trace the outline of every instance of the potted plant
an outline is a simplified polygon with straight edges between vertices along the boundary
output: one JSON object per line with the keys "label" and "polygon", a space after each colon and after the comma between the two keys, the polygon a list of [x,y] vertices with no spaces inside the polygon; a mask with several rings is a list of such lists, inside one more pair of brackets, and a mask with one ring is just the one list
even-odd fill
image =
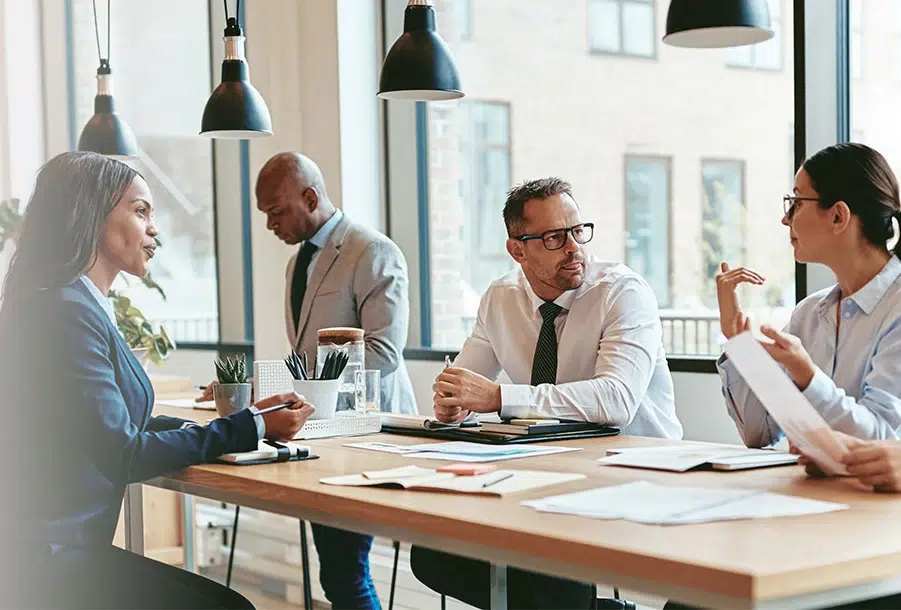
{"label": "potted plant", "polygon": [[213,394],[219,416],[226,416],[249,407],[251,402],[251,385],[248,381],[245,355],[234,357],[229,357],[225,360],[219,359],[215,360],[218,383],[213,385]]}
{"label": "potted plant", "polygon": [[[145,318],[141,311],[132,304],[130,299],[116,291],[111,290],[109,296],[114,308],[117,327],[135,356],[145,368],[150,361],[159,366],[169,356],[176,346],[161,325],[157,329]],[[7,243],[14,242],[22,217],[19,199],[0,200],[0,253],[4,250]],[[165,301],[166,294],[149,273],[141,279],[144,286],[159,293]],[[157,238],[157,246],[162,245]],[[124,281],[128,286],[128,279]]]}

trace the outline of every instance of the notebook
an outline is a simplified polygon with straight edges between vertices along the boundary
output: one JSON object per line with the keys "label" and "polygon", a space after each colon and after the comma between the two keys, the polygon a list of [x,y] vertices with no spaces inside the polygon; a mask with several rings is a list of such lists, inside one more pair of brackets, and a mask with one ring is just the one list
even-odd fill
{"label": "notebook", "polygon": [[504,470],[500,469],[482,475],[466,476],[410,465],[386,470],[365,472],[354,475],[345,475],[320,479],[322,484],[342,486],[367,486],[411,490],[473,494],[498,497],[585,478],[584,474],[521,470]]}
{"label": "notebook", "polygon": [[462,424],[447,424],[439,421],[432,417],[422,415],[391,413],[384,412],[380,414],[381,418],[382,427],[418,430],[438,430],[458,428],[462,425],[465,426],[479,426],[478,421],[463,422]]}
{"label": "notebook", "polygon": [[599,425],[586,422],[573,422],[554,420],[512,420],[495,423],[484,422],[481,427],[481,432],[511,435],[535,435],[590,431],[600,429]]}
{"label": "notebook", "polygon": [[247,452],[229,453],[218,456],[218,462],[239,465],[247,465],[316,459],[319,457],[311,454],[307,446],[292,442],[280,443],[267,439],[259,441],[257,450]]}
{"label": "notebook", "polygon": [[597,460],[603,465],[632,467],[679,472],[683,472],[697,468],[707,468],[726,471],[795,464],[800,456],[784,452],[727,445],[699,444],[661,447],[609,449],[606,457]]}

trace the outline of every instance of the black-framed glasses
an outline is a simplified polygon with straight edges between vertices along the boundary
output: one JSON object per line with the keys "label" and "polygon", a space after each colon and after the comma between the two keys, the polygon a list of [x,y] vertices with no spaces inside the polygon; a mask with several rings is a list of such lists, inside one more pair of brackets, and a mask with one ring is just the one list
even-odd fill
{"label": "black-framed glasses", "polygon": [[813,197],[803,197],[787,194],[783,196],[783,210],[784,214],[789,220],[792,219],[797,209],[798,202],[807,201],[819,201],[819,198]]}
{"label": "black-framed glasses", "polygon": [[565,244],[567,240],[567,234],[571,234],[575,242],[579,244],[587,244],[593,237],[594,223],[582,223],[568,228],[554,229],[547,231],[537,235],[522,235],[514,237],[514,239],[524,242],[537,239],[541,239],[545,248],[550,251],[561,249]]}

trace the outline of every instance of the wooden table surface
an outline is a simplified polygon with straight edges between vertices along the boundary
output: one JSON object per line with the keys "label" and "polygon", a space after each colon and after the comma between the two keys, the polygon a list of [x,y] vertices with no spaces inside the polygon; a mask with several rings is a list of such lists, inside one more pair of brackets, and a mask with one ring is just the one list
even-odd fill
{"label": "wooden table surface", "polygon": [[[374,440],[404,444],[428,442],[414,437],[378,435],[305,441],[320,460],[255,466],[202,465],[151,482],[157,486],[367,533],[386,536],[499,563],[627,588],[710,607],[808,607],[901,592],[901,495],[877,494],[850,479],[810,480],[798,466],[727,472],[670,473],[597,465],[608,447],[669,445],[674,441],[628,436],[568,441],[558,445],[583,448],[578,452],[506,461],[502,467],[585,473],[588,478],[502,498],[396,490],[327,486],[318,482],[323,477],[389,468],[412,463],[434,468],[440,462],[345,447],[344,443]],[[520,501],[638,480],[677,485],[750,488],[848,504],[851,509],[822,515],[673,526],[656,526],[543,513],[519,505]],[[158,408],[158,412],[203,421],[211,412]]]}

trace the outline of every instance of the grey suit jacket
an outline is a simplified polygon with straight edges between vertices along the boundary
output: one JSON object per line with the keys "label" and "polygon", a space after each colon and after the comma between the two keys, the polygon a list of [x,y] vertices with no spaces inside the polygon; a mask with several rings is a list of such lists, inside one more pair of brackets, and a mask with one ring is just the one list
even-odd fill
{"label": "grey suit jacket", "polygon": [[289,260],[286,272],[285,310],[288,337],[297,352],[306,351],[311,361],[316,354],[318,329],[345,326],[362,328],[365,332],[365,367],[381,370],[381,410],[415,414],[417,410],[411,382],[404,363],[403,350],[407,337],[409,318],[408,274],[405,260],[398,246],[385,235],[354,223],[345,215],[333,231],[327,244],[319,254],[311,271],[300,314],[300,328],[296,329],[291,310],[291,286],[297,254]]}

